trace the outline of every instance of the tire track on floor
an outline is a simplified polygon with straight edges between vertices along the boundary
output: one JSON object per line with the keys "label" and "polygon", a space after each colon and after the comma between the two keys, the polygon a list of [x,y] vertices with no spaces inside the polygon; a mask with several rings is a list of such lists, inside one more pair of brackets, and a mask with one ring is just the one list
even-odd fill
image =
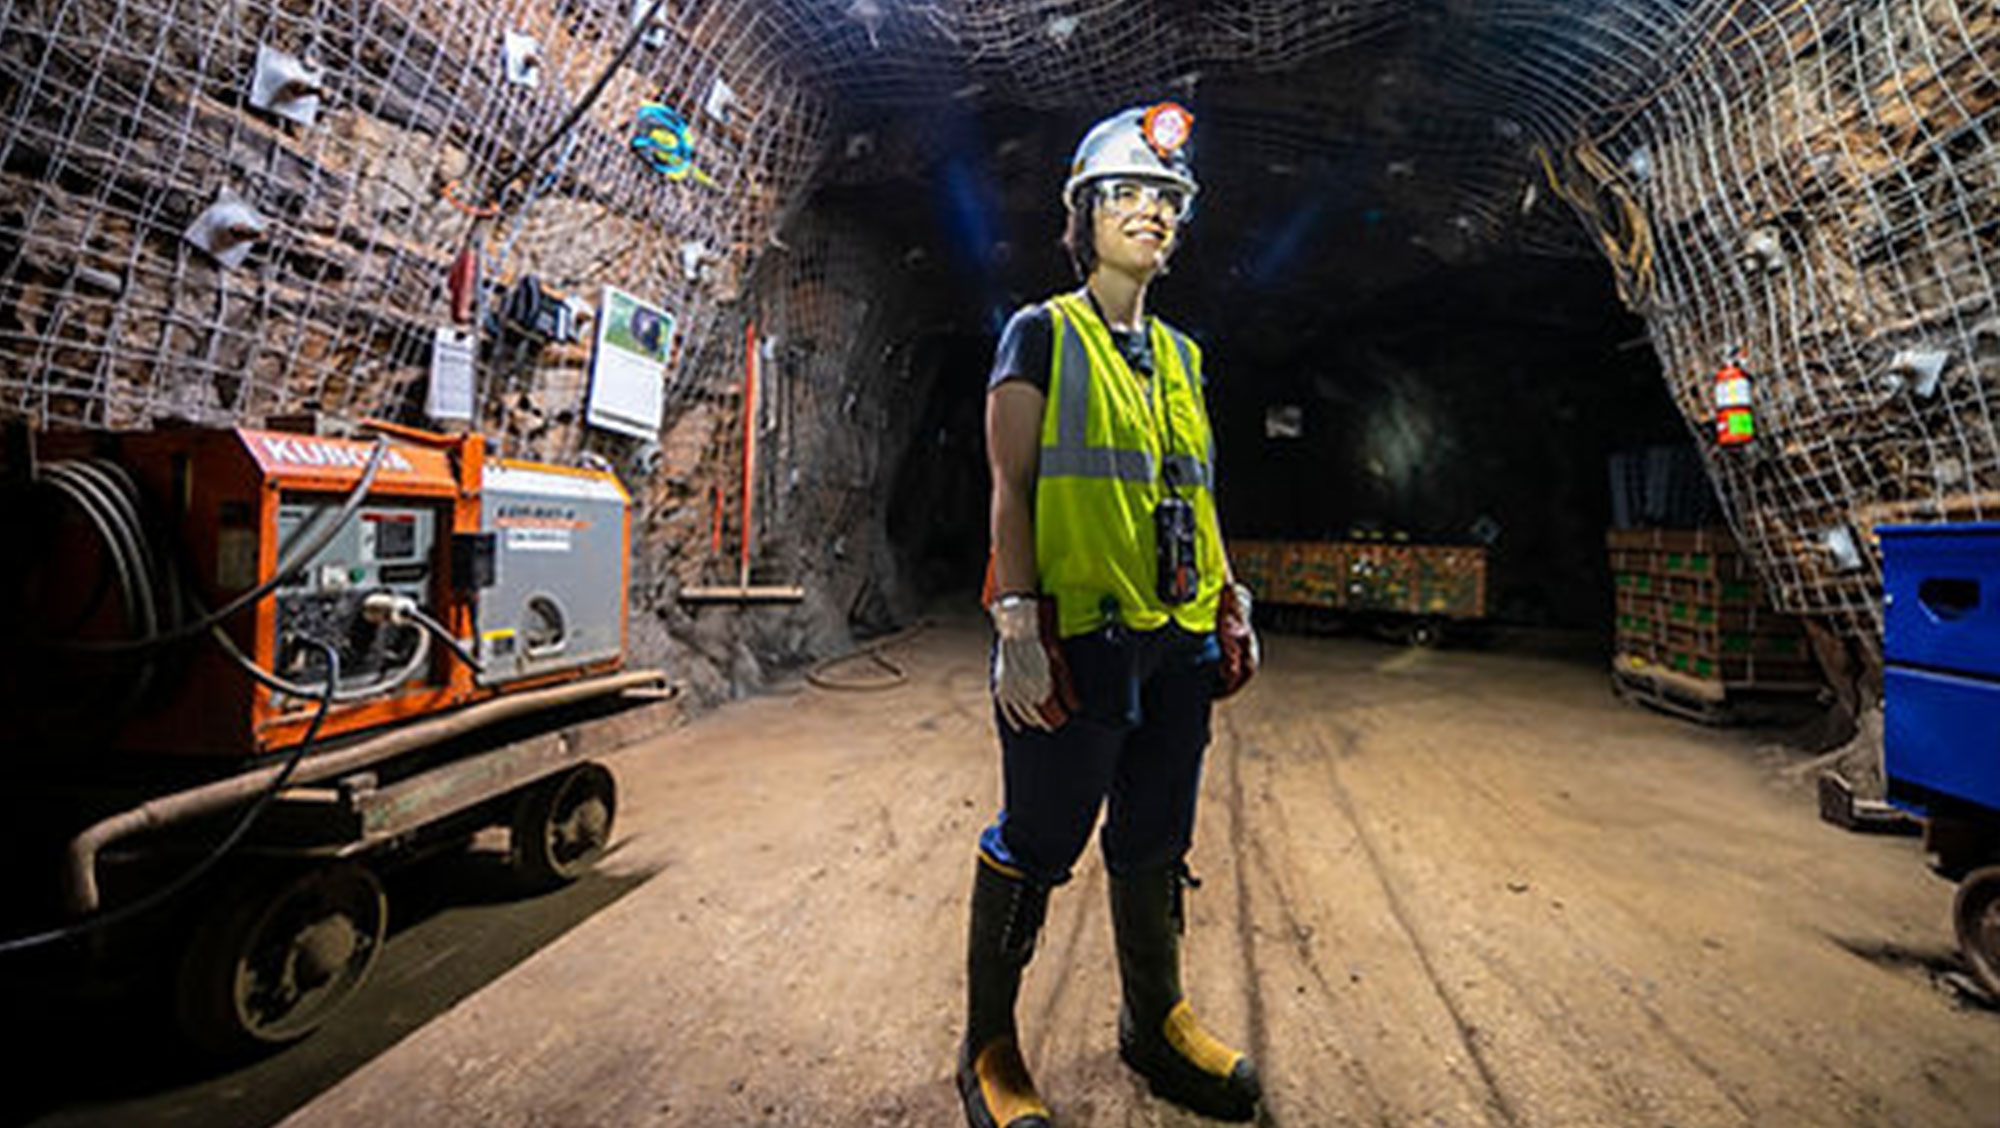
{"label": "tire track on floor", "polygon": [[[1235,931],[1247,969],[1246,998],[1253,1053],[1257,1060],[1275,1061],[1263,996],[1258,986],[1266,981],[1258,954],[1251,902],[1250,874],[1261,874],[1276,901],[1291,947],[1326,1002],[1337,1003],[1339,998],[1306,938],[1308,930],[1298,910],[1284,890],[1263,835],[1251,832],[1241,768],[1248,747],[1232,714],[1223,713],[1221,728],[1228,741],[1226,777],[1229,785],[1225,804],[1230,816],[1230,840],[1235,863]],[[1339,1055],[1340,1070],[1353,1090],[1365,1095],[1372,1107],[1375,1122],[1385,1128],[1398,1128],[1386,1100],[1363,1063],[1351,1053]],[[1289,833],[1280,829],[1280,835],[1289,839]]]}
{"label": "tire track on floor", "polygon": [[1403,933],[1424,974],[1454,1026],[1461,1045],[1472,1062],[1486,1088],[1486,1106],[1506,1124],[1518,1128],[1524,1123],[1502,1086],[1496,1072],[1475,1035],[1476,1027],[1463,1012],[1458,999],[1445,985],[1433,954],[1416,928],[1411,911],[1393,877],[1372,834],[1359,817],[1353,798],[1338,770],[1337,758],[1317,723],[1309,722],[1305,727],[1307,739],[1328,782],[1331,797],[1347,822],[1351,825],[1399,930]]}
{"label": "tire track on floor", "polygon": [[[1467,803],[1494,811],[1494,818],[1465,820],[1481,828],[1496,850],[1505,851],[1524,843],[1541,846],[1572,884],[1570,901],[1614,907],[1650,936],[1668,933],[1677,922],[1634,898],[1598,866],[1571,863],[1536,829],[1545,821],[1543,813],[1514,801],[1509,793],[1468,772],[1442,748],[1456,747],[1449,741],[1412,741],[1398,756],[1424,762],[1427,786],[1454,788]],[[1762,1108],[1751,1087],[1732,1077],[1703,1047],[1699,1037],[1683,1033],[1644,992],[1634,989],[1628,967],[1608,957],[1602,943],[1581,931],[1574,916],[1564,916],[1557,924],[1578,959],[1585,962],[1637,1013],[1665,1046],[1748,1124],[1765,1123],[1786,1110],[1799,1114],[1805,1110],[1783,1101],[1773,1109]],[[1564,700],[1529,702],[1481,689],[1467,691],[1464,699],[1478,703],[1479,726],[1526,732],[1584,728],[1574,719],[1579,707]],[[1755,1014],[1734,1028],[1742,1049],[1755,1051],[1775,1068],[1781,1062],[1796,1070],[1805,1047]],[[1852,1115],[1864,1116],[1866,1123],[1888,1123],[1868,1107],[1873,1095],[1822,1054],[1806,1051],[1806,1066]],[[1549,1002],[1569,1036],[1561,1042],[1576,1061],[1589,1061],[1598,1036],[1575,1018],[1559,996]],[[1655,1101],[1610,1070],[1599,1075],[1631,1115],[1661,1116]],[[1474,950],[1470,952],[1499,980],[1521,988],[1517,970],[1500,962],[1506,954]],[[1690,862],[1742,884],[1753,880],[1722,858],[1690,854]],[[1761,829],[1730,826],[1731,837],[1755,837],[1789,844],[1793,839]],[[1444,731],[1467,722],[1462,718],[1442,718],[1432,726]],[[1659,845],[1685,854],[1686,842],[1668,838]],[[1519,764],[1521,753],[1501,744],[1497,749]],[[1524,871],[1540,871],[1541,864],[1524,864]]]}
{"label": "tire track on floor", "polygon": [[[1645,1018],[1650,1028],[1698,1075],[1705,1078],[1746,1123],[1759,1123],[1761,1114],[1757,1103],[1740,1083],[1733,1081],[1641,993],[1632,990],[1626,968],[1608,959],[1600,946],[1578,931],[1573,918],[1565,916],[1555,923],[1581,957]],[[1435,768],[1428,774],[1494,812],[1494,821],[1471,819],[1499,849],[1509,844],[1539,841],[1535,833],[1541,814],[1527,810],[1499,790],[1459,769],[1438,752],[1432,742],[1415,742],[1399,754],[1418,757]],[[1635,902],[1593,868],[1577,864],[1567,871],[1573,893],[1587,890],[1589,899],[1614,906],[1635,921],[1653,923],[1656,915]],[[1642,1089],[1634,1088],[1615,1073],[1600,1077],[1629,1111],[1650,1116],[1662,1115]],[[1573,1057],[1587,1061],[1594,1038],[1592,1032],[1572,1016],[1560,997],[1551,1001],[1573,1037],[1564,1040]],[[1515,969],[1494,960],[1492,952],[1470,951],[1499,981],[1515,983]],[[1788,1049],[1759,1038],[1756,1043],[1778,1061],[1792,1056]],[[1830,1070],[1827,1079],[1839,1089],[1851,1086]],[[1540,865],[1524,862],[1518,866],[1525,872],[1540,870]]]}
{"label": "tire track on floor", "polygon": [[[1034,1060],[1041,1061],[1055,1025],[1055,1018],[1062,1009],[1078,966],[1076,955],[1087,923],[1093,916],[1086,904],[1073,914],[1059,952],[1047,949],[1039,959],[1046,969],[1049,961],[1055,961],[1054,978],[1050,982],[1049,993],[1038,1029],[1033,1038],[1032,1053]],[[1083,881],[1070,884],[1071,896],[1083,896],[1088,889],[1101,899],[1109,896],[1104,887],[1103,866],[1091,866],[1084,870]],[[1050,890],[1050,898],[1054,898],[1059,890]],[[1043,936],[1049,935],[1045,926]]]}
{"label": "tire track on floor", "polygon": [[[1491,855],[1509,858],[1508,867],[1526,872],[1540,868],[1514,860],[1515,844],[1536,842],[1535,823],[1516,803],[1435,751],[1436,742],[1418,739],[1399,745],[1397,755],[1406,764],[1416,757],[1431,769],[1425,773],[1426,786],[1454,787],[1476,806],[1482,803],[1497,814],[1493,819],[1464,819],[1464,826],[1476,829],[1493,846]],[[1561,994],[1544,999],[1537,1012],[1570,1058],[1580,1063],[1591,1063],[1597,1054],[1591,1029],[1577,1017]],[[1657,1118],[1662,1112],[1649,1095],[1618,1070],[1592,1069],[1608,1098],[1633,1115]],[[1579,934],[1567,916],[1556,923],[1577,950],[1641,1012],[1658,1019],[1657,1013],[1606,964],[1600,952]],[[1484,966],[1490,976],[1524,999],[1534,997],[1529,984],[1519,977],[1517,966],[1473,944],[1465,952]],[[1749,1119],[1754,1121],[1733,1087],[1718,1085],[1717,1092]],[[1687,1062],[1698,1074],[1713,1075],[1713,1068],[1701,1059]],[[1461,702],[1482,698],[1473,693],[1452,693]],[[1454,721],[1445,717],[1431,723],[1448,726]],[[1432,977],[1441,983],[1442,971]]]}

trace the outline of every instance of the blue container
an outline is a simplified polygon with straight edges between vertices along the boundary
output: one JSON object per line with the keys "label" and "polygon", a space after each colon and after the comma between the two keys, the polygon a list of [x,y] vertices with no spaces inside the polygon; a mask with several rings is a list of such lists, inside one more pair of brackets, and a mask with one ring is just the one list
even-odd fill
{"label": "blue container", "polygon": [[1881,541],[1884,588],[1884,657],[1887,662],[2000,679],[2000,522],[1917,526],[1886,526],[1876,530]]}
{"label": "blue container", "polygon": [[1885,768],[1893,796],[1908,798],[1908,791],[1895,785],[1913,784],[1942,796],[1983,806],[2000,818],[2000,681],[1891,666],[1885,670]]}

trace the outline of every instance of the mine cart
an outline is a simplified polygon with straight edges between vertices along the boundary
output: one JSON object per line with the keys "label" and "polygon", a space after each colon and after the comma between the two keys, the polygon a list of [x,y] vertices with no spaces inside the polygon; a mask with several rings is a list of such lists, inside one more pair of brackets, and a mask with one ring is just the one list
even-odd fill
{"label": "mine cart", "polygon": [[0,667],[0,835],[11,859],[0,952],[89,952],[93,974],[128,951],[170,965],[130,969],[147,980],[172,979],[175,1011],[190,1041],[223,1055],[284,1043],[309,1034],[360,987],[382,944],[388,917],[379,870],[492,825],[509,827],[512,862],[527,885],[546,887],[579,876],[607,847],[616,803],[614,778],[589,756],[608,749],[599,723],[622,706],[666,692],[660,672],[625,669],[629,497],[609,472],[485,458],[482,440],[372,423],[361,438],[323,434],[308,420],[281,430],[170,428],[128,434],[43,434],[31,456],[16,458],[0,506],[14,528],[0,619],[12,631]]}
{"label": "mine cart", "polygon": [[522,892],[548,889],[580,877],[609,845],[617,803],[614,776],[592,757],[609,751],[622,731],[616,714],[665,693],[658,672],[613,673],[502,696],[452,712],[330,742],[289,767],[278,762],[205,777],[178,772],[89,781],[55,778],[12,781],[4,806],[15,848],[55,860],[53,881],[42,868],[13,882],[36,904],[59,898],[60,911],[29,914],[85,926],[89,978],[171,982],[171,1017],[193,1049],[227,1059],[301,1039],[323,1024],[361,989],[385,942],[390,909],[380,877],[386,870],[468,842],[487,826],[508,829],[508,863]]}
{"label": "mine cart", "polygon": [[1925,841],[1936,873],[1959,884],[1954,910],[1956,932],[1968,963],[1986,990],[2000,997],[2000,523],[1885,526],[1878,530],[1883,552],[1884,620],[1885,770],[1890,801],[1925,819]]}
{"label": "mine cart", "polygon": [[1249,586],[1260,604],[1273,610],[1269,620],[1280,626],[1353,620],[1402,637],[1413,645],[1432,646],[1443,640],[1448,624],[1480,620],[1486,615],[1486,550],[1480,546],[1419,544],[1387,539],[1310,542],[1232,541],[1228,549],[1237,578]]}
{"label": "mine cart", "polygon": [[1747,701],[1767,701],[1773,696],[1817,693],[1822,683],[1802,625],[1796,617],[1774,610],[1729,529],[1613,528],[1606,537],[1615,598],[1615,640],[1612,685],[1621,697],[1707,724],[1741,718]]}

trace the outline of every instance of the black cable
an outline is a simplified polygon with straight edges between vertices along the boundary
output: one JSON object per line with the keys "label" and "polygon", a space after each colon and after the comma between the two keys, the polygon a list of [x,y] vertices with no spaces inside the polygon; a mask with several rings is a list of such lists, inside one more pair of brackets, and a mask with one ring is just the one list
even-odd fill
{"label": "black cable", "polygon": [[403,612],[413,621],[443,644],[456,657],[476,674],[485,673],[483,663],[475,656],[442,624],[418,607],[411,606]]}
{"label": "black cable", "polygon": [[[123,470],[109,463],[70,460],[51,463],[42,468],[39,482],[81,513],[102,544],[120,593],[125,629],[142,636],[157,633],[161,622],[156,591],[159,577],[138,520],[136,488]],[[101,685],[84,706],[90,728],[108,731],[134,710],[154,683],[158,665],[151,656],[142,656],[111,694]]]}
{"label": "black cable", "polygon": [[[149,649],[192,638],[225,621],[269,595],[318,555],[359,510],[384,462],[389,446],[387,438],[379,438],[360,479],[326,528],[309,536],[305,543],[295,548],[288,546],[280,552],[279,565],[267,579],[217,609],[188,622],[163,631],[153,630],[141,637],[101,641],[63,641],[51,644],[64,649],[91,652],[122,652]],[[143,541],[143,529],[133,527],[128,534]],[[100,532],[110,541],[114,534],[104,533],[101,525]],[[142,552],[139,559],[150,561],[150,556]]]}
{"label": "black cable", "polygon": [[106,545],[119,578],[128,626],[143,632],[153,632],[158,624],[157,608],[153,599],[151,557],[145,550],[143,532],[136,526],[136,507],[124,490],[130,486],[129,477],[121,483],[87,461],[51,463],[45,470],[46,480],[85,513]]}
{"label": "black cable", "polygon": [[621,68],[651,27],[665,0],[653,0],[643,17],[637,20],[619,52],[563,120],[527,153],[510,167],[505,175],[496,180],[485,196],[488,201],[497,203],[499,196],[511,183],[533,167],[553,144],[562,138],[593,105],[616,72]]}
{"label": "black cable", "polygon": [[[428,633],[412,626],[417,632],[417,648],[398,670],[369,685],[337,688],[334,693],[334,701],[343,703],[361,700],[393,692],[416,675],[429,660],[430,639]],[[259,666],[250,656],[246,655],[227,632],[215,627],[210,634],[227,656],[254,680],[278,693],[302,700],[315,698],[323,691],[319,688],[293,682]],[[324,640],[306,640],[318,643]]]}
{"label": "black cable", "polygon": [[314,715],[299,745],[288,755],[282,769],[267,788],[257,796],[225,838],[198,863],[178,877],[136,901],[99,914],[86,920],[37,933],[0,940],[0,954],[30,949],[85,935],[138,916],[176,895],[212,870],[237,844],[284,787],[311,750],[334,701],[340,662],[338,649],[320,639],[307,641],[324,649],[330,674]]}

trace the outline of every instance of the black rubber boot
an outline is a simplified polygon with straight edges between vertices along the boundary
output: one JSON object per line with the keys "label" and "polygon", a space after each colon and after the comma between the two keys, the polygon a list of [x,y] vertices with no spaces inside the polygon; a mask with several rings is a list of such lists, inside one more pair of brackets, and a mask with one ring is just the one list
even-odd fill
{"label": "black rubber boot", "polygon": [[980,855],[973,891],[968,946],[968,1020],[957,1071],[957,1084],[970,1128],[1051,1128],[1051,1114],[1037,1093],[1019,1050],[1014,1014],[1022,973],[1032,956],[1046,910],[1048,890]]}
{"label": "black rubber boot", "polygon": [[1111,904],[1123,991],[1119,1025],[1120,1057],[1146,1080],[1154,1094],[1204,1116],[1230,1121],[1249,1121],[1262,1093],[1254,1066],[1246,1055],[1223,1044],[1198,1023],[1181,992],[1178,943],[1184,926],[1183,887],[1195,882],[1184,866],[1177,864],[1110,880]]}

